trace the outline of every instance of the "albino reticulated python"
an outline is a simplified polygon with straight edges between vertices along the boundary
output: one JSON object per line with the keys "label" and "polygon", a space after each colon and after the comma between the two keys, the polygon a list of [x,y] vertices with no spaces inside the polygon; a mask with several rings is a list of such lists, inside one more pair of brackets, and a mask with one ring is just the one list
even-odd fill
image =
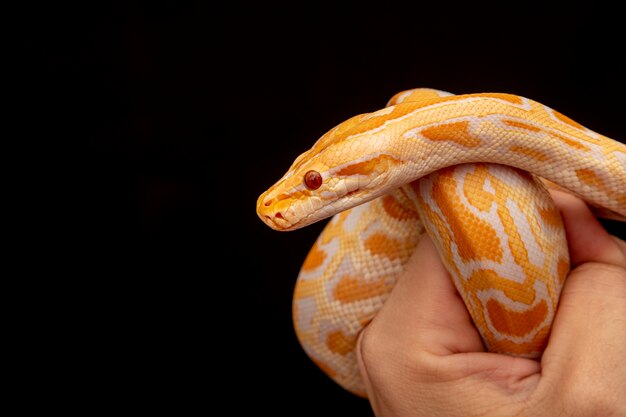
{"label": "albino reticulated python", "polygon": [[545,187],[561,188],[584,199],[604,216],[626,220],[626,146],[590,130],[546,106],[520,96],[498,93],[457,95],[429,89],[413,89],[395,95],[386,108],[346,120],[321,137],[310,150],[299,156],[285,175],[257,200],[257,213],[263,221],[275,230],[294,230],[333,215],[304,262],[296,285],[293,310],[296,332],[305,351],[331,378],[353,393],[366,396],[354,352],[358,335],[381,307],[424,231],[430,235],[489,351],[538,358],[546,344],[562,286],[569,269],[569,256],[561,219]]}

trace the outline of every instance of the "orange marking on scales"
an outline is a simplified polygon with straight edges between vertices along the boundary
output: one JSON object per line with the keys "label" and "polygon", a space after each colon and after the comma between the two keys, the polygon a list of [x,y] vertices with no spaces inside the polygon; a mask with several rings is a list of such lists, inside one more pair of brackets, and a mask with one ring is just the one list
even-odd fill
{"label": "orange marking on scales", "polygon": [[541,207],[536,208],[544,224],[553,227],[562,227],[562,221],[559,213],[557,209],[553,207],[548,209],[545,209]]}
{"label": "orange marking on scales", "polygon": [[369,282],[361,278],[356,278],[345,274],[339,281],[333,290],[333,296],[339,301],[343,303],[350,303],[370,298],[377,295],[386,293],[390,291],[393,285],[385,282],[383,279]]}
{"label": "orange marking on scales", "polygon": [[621,204],[626,204],[626,194],[621,194],[618,192],[613,191],[608,188],[604,180],[592,170],[584,168],[575,171],[576,174],[580,181],[589,186],[596,188],[600,190],[610,197],[615,199]]}
{"label": "orange marking on scales", "polygon": [[313,297],[319,292],[323,282],[319,280],[298,280],[297,284],[294,290],[294,299],[303,299]]}
{"label": "orange marking on scales", "polygon": [[[511,212],[507,207],[507,202],[511,196],[510,188],[504,183],[494,176],[492,183],[495,189],[498,203],[497,213],[505,233],[508,237],[508,246],[511,254],[517,265],[521,266],[524,272],[527,277],[536,277],[539,272],[529,259],[528,251],[525,240],[522,236],[522,230],[520,230]],[[512,168],[513,171],[531,187],[534,182],[530,174],[526,172]],[[529,211],[528,200],[520,199],[515,202],[524,214]],[[537,234],[542,232],[536,229],[530,229],[538,240]]]}
{"label": "orange marking on scales", "polygon": [[[452,176],[452,170],[445,170],[433,187],[431,193],[447,222],[454,236],[453,241],[457,244],[459,254],[463,260],[492,260],[497,262],[501,261],[503,254],[501,242],[495,229],[487,222],[479,218],[467,209],[456,192],[457,183]],[[472,241],[472,236],[481,236],[479,243]]]}
{"label": "orange marking on scales", "polygon": [[[349,136],[352,136],[368,132],[368,131],[376,129],[380,127],[388,121],[401,117],[415,110],[416,106],[411,106],[401,105],[399,106],[387,107],[380,115],[368,114],[362,115],[364,120],[361,120],[351,128],[346,130],[343,134],[344,135],[343,139]],[[391,108],[391,112],[387,110]]]}
{"label": "orange marking on scales", "polygon": [[387,170],[390,164],[398,164],[402,161],[389,155],[378,155],[380,156],[352,164],[342,167],[335,173],[340,176],[363,175],[368,175],[375,171],[379,170],[383,171]]}
{"label": "orange marking on scales", "polygon": [[536,160],[540,162],[544,162],[550,159],[546,154],[537,149],[530,148],[517,145],[519,146],[513,146],[509,148],[512,152],[529,157]]}
{"label": "orange marking on scales", "polygon": [[469,96],[473,96],[486,97],[495,98],[506,101],[510,102],[517,105],[522,105],[523,103],[523,99],[519,96],[509,94],[501,93],[480,93],[478,94],[467,95]]}
{"label": "orange marking on scales", "polygon": [[307,256],[301,268],[304,271],[310,271],[315,269],[322,265],[327,256],[325,252],[321,250],[316,242],[312,247]]}
{"label": "orange marking on scales", "polygon": [[469,121],[462,121],[458,122],[454,122],[435,125],[422,129],[420,133],[429,140],[434,141],[450,141],[468,147],[476,147],[482,142],[477,138],[469,133]]}
{"label": "orange marking on scales", "polygon": [[475,171],[467,174],[463,183],[463,189],[464,195],[470,204],[482,211],[488,211],[492,205],[495,199],[494,194],[486,190],[485,189],[486,181],[490,176],[488,170],[484,164],[476,164]]}
{"label": "orange marking on scales", "polygon": [[364,242],[364,247],[373,255],[377,255],[386,257],[390,259],[399,259],[404,251],[405,246],[401,241],[389,237],[382,233],[372,233]]}
{"label": "orange marking on scales", "polygon": [[504,295],[513,301],[520,302],[529,305],[533,303],[536,297],[536,292],[533,286],[527,283],[522,283],[505,278],[500,275],[495,271],[491,269],[480,269],[473,272],[469,278],[465,281],[464,286],[471,292],[488,290],[493,289],[497,291],[502,291]]}
{"label": "orange marking on scales", "polygon": [[561,141],[567,145],[576,149],[584,151],[590,151],[591,149],[587,146],[578,141],[559,134],[550,131],[550,135],[555,138]]}
{"label": "orange marking on scales", "polygon": [[593,171],[589,169],[582,168],[575,171],[576,174],[580,181],[589,186],[597,188],[605,192],[607,192],[605,184],[603,180]]}
{"label": "orange marking on scales", "polygon": [[503,120],[503,123],[510,126],[520,128],[531,131],[536,132],[541,131],[542,129],[536,126],[518,121],[516,120]]}
{"label": "orange marking on scales", "polygon": [[486,305],[490,319],[495,329],[500,333],[514,336],[521,337],[531,332],[546,319],[548,312],[547,302],[543,299],[533,307],[525,311],[511,311],[498,301],[490,298]]}
{"label": "orange marking on scales", "polygon": [[551,110],[556,118],[557,119],[563,123],[564,123],[568,125],[581,130],[585,130],[585,127],[575,121],[555,110]]}
{"label": "orange marking on scales", "polygon": [[392,195],[387,195],[382,198],[382,205],[385,212],[390,216],[395,219],[402,220],[412,219],[416,219],[419,217],[418,213],[414,210],[407,208],[400,204]]}
{"label": "orange marking on scales", "polygon": [[353,351],[355,347],[356,343],[356,338],[347,336],[341,331],[336,331],[328,334],[326,339],[326,343],[330,351],[344,356]]}
{"label": "orange marking on scales", "polygon": [[550,330],[550,325],[546,325],[538,330],[534,337],[530,341],[524,342],[516,342],[506,339],[499,339],[490,341],[489,346],[490,351],[499,352],[507,352],[508,354],[530,356],[534,357],[544,350],[547,343]]}

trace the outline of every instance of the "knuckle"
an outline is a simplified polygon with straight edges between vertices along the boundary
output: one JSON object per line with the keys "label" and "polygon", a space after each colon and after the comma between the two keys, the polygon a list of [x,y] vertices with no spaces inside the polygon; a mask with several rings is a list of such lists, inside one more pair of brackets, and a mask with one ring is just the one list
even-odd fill
{"label": "knuckle", "polygon": [[410,375],[419,379],[419,375],[427,375],[432,373],[434,364],[432,358],[429,359],[425,354],[418,349],[411,349],[406,346],[400,341],[389,336],[382,326],[377,326],[375,320],[362,331],[358,342],[357,351],[361,361],[371,376],[393,375],[395,377],[401,375],[405,377]]}
{"label": "knuckle", "polygon": [[583,272],[588,273],[590,272],[599,273],[602,275],[607,275],[612,277],[625,278],[626,276],[626,268],[622,266],[612,264],[596,262],[587,262],[575,268],[572,272],[576,272],[580,273]]}
{"label": "knuckle", "polygon": [[357,354],[359,355],[362,362],[367,368],[369,372],[375,371],[378,368],[385,365],[393,356],[389,351],[389,340],[387,340],[380,330],[374,323],[371,323],[363,329],[358,340],[357,347]]}
{"label": "knuckle", "polygon": [[602,263],[589,262],[579,266],[573,270],[568,279],[574,278],[575,280],[579,279],[585,283],[579,289],[584,290],[590,293],[596,293],[609,294],[613,297],[623,298],[626,297],[626,269],[620,266]]}
{"label": "knuckle", "polygon": [[375,363],[377,356],[379,356],[380,345],[377,341],[377,337],[376,332],[372,330],[371,324],[363,329],[358,340],[358,353],[362,359],[364,363],[369,364],[369,362]]}

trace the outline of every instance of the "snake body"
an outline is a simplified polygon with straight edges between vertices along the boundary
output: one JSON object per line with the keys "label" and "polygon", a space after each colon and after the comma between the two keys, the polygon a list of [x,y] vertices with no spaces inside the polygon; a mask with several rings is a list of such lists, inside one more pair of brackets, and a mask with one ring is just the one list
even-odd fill
{"label": "snake body", "polygon": [[430,235],[489,351],[536,358],[544,350],[558,303],[561,288],[569,269],[567,243],[559,214],[545,188],[561,188],[583,199],[605,216],[626,220],[626,146],[588,129],[541,103],[516,95],[496,93],[457,95],[430,89],[413,89],[396,94],[383,109],[348,119],[321,137],[310,150],[299,156],[284,176],[257,199],[257,214],[268,226],[281,231],[294,230],[333,215],[304,261],[296,285],[293,308],[296,333],[308,356],[343,388],[363,397],[366,392],[358,370],[355,349],[359,333],[381,308],[424,231]]}

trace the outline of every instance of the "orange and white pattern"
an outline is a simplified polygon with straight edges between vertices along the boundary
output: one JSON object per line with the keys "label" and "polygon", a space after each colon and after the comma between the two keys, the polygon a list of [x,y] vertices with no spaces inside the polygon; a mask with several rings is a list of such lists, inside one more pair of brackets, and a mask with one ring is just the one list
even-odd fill
{"label": "orange and white pattern", "polygon": [[257,213],[264,222],[276,230],[293,230],[334,215],[314,244],[301,269],[294,296],[294,319],[297,336],[310,358],[335,381],[355,394],[366,396],[358,369],[355,350],[358,335],[381,307],[424,231],[432,238],[489,351],[538,358],[546,344],[562,286],[569,269],[567,245],[560,217],[545,187],[560,187],[582,198],[604,215],[626,220],[626,146],[590,130],[542,104],[516,95],[494,93],[459,95],[428,89],[413,89],[395,95],[384,109],[348,119],[321,137],[310,150],[299,156],[283,178],[258,198]]}

